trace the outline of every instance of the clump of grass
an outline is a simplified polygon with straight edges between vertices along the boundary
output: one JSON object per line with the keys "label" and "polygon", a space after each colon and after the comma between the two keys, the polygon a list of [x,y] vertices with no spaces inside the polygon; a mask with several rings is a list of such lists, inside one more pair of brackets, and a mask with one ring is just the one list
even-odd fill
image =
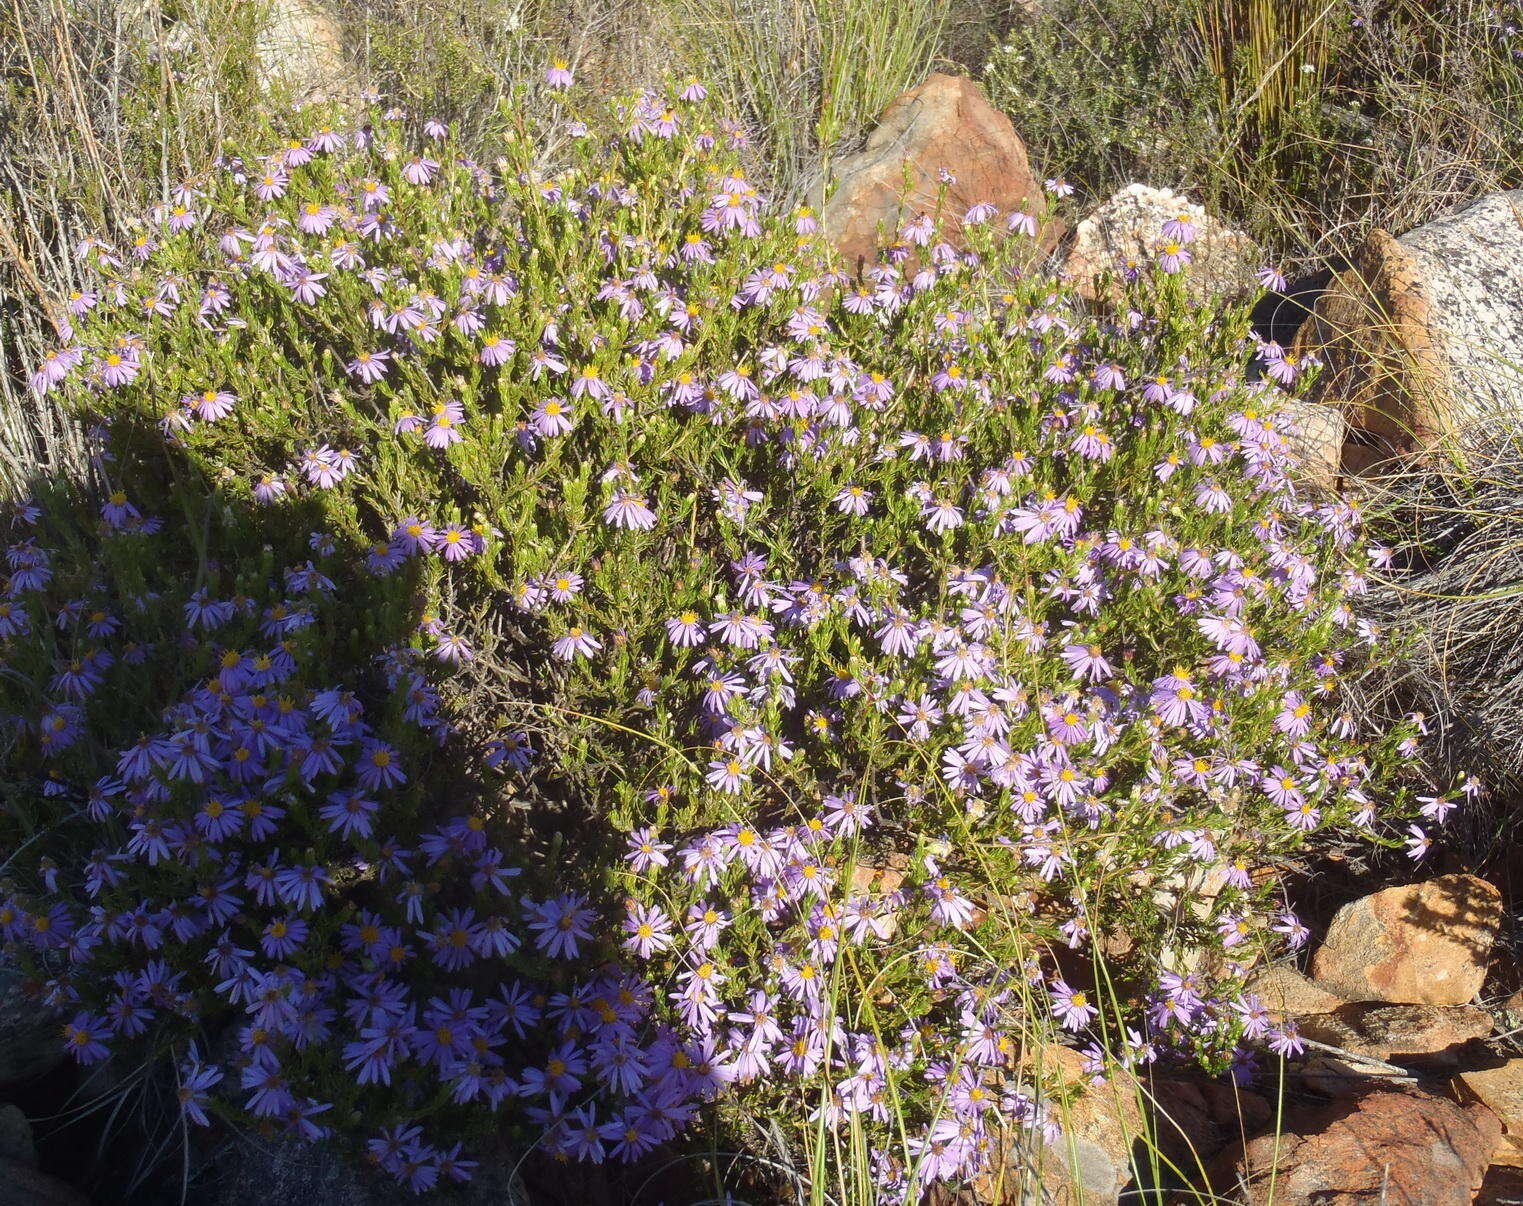
{"label": "clump of grass", "polygon": [[1494,789],[1494,807],[1468,812],[1462,828],[1465,852],[1479,859],[1496,852],[1505,835],[1509,803],[1523,790],[1523,732],[1514,703],[1523,675],[1523,588],[1523,532],[1520,528],[1517,484],[1523,445],[1516,434],[1492,434],[1458,466],[1408,465],[1371,481],[1371,511],[1397,551],[1397,562],[1373,596],[1374,612],[1386,627],[1406,637],[1400,661],[1366,680],[1367,707],[1375,716],[1414,711],[1424,714],[1431,737],[1425,748],[1438,767],[1468,764]]}
{"label": "clump of grass", "polygon": [[678,49],[747,122],[765,154],[768,181],[792,196],[823,173],[833,152],[853,139],[898,94],[920,82],[943,48],[948,0],[910,0],[890,5],[860,0],[659,0],[660,13],[669,21]]}
{"label": "clump of grass", "polygon": [[1285,145],[1284,134],[1295,129],[1308,106],[1316,103],[1334,50],[1334,33],[1345,6],[1326,0],[1294,0],[1274,5],[1263,0],[1227,0],[1223,3],[1198,3],[1192,14],[1204,50],[1205,66],[1217,84],[1218,123],[1241,148],[1239,158],[1246,163],[1256,154],[1282,154],[1294,147]]}

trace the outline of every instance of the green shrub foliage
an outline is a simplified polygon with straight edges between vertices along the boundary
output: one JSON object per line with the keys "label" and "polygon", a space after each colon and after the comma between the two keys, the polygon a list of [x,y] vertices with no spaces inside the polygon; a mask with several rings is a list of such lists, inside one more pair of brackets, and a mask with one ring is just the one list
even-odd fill
{"label": "green shrub foliage", "polygon": [[962,251],[940,240],[940,213],[910,213],[860,279],[837,264],[807,211],[779,212],[737,170],[741,131],[717,119],[692,83],[588,113],[559,65],[540,87],[564,93],[544,130],[505,111],[505,157],[479,165],[444,125],[393,111],[223,162],[149,215],[134,246],[86,248],[98,279],[68,302],[75,326],[33,379],[93,418],[103,494],[94,531],[70,531],[62,503],[17,508],[0,619],[10,777],[33,785],[6,800],[0,923],[85,1063],[146,1043],[175,1056],[185,1114],[365,1140],[378,1165],[417,1190],[470,1175],[469,1137],[503,1124],[568,1160],[636,1159],[685,1130],[705,1103],[775,1113],[806,1152],[856,1152],[885,1202],[989,1169],[1019,1132],[1051,1136],[1057,1115],[1036,1059],[1045,1041],[1081,1046],[1097,1075],[1169,1056],[1250,1074],[1260,1051],[1297,1045],[1240,986],[1251,959],[1306,933],[1286,907],[1276,869],[1304,844],[1351,831],[1397,846],[1419,807],[1442,820],[1454,797],[1413,799],[1401,774],[1414,734],[1364,732],[1339,683],[1378,635],[1354,613],[1372,560],[1357,505],[1298,482],[1280,407],[1299,366],[1248,339],[1244,316],[1188,304],[1189,220],[1160,231],[1160,262],[1125,282],[1115,312],[1095,315],[1029,263],[1034,216],[974,207]]}

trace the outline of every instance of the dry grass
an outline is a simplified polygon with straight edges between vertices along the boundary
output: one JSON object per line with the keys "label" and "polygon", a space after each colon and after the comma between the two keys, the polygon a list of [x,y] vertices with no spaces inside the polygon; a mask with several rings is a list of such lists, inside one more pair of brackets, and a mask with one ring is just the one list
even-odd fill
{"label": "dry grass", "polygon": [[[1424,753],[1442,774],[1468,769],[1490,787],[1495,800],[1506,806],[1523,787],[1523,635],[1523,436],[1515,434],[1486,442],[1467,459],[1466,471],[1414,467],[1363,483],[1373,511],[1382,516],[1399,551],[1396,569],[1371,593],[1371,612],[1402,645],[1403,655],[1396,666],[1361,684],[1364,708],[1376,718],[1404,711],[1424,712],[1432,732]],[[1479,853],[1489,849],[1500,835],[1487,831],[1499,817],[1495,808],[1473,812],[1468,844]]]}
{"label": "dry grass", "polygon": [[1347,6],[1339,0],[1228,0],[1197,5],[1193,13],[1209,71],[1216,81],[1218,110],[1233,138],[1260,141],[1294,120],[1296,115],[1316,99],[1333,56],[1335,23]]}
{"label": "dry grass", "polygon": [[[0,495],[40,476],[88,474],[80,433],[54,407],[25,393],[20,376],[57,339],[64,317],[55,300],[83,283],[74,245],[88,235],[130,239],[134,215],[206,166],[222,142],[255,131],[284,101],[264,91],[253,67],[257,6],[233,0],[0,0],[0,127],[25,133],[0,142]],[[1348,248],[1371,224],[1406,230],[1456,201],[1518,181],[1523,153],[1523,70],[1512,83],[1478,72],[1474,36],[1419,0],[1354,0],[1379,28],[1351,60],[1339,59],[1326,0],[1296,0],[1272,9],[1261,0],[1234,0],[1193,10],[1195,41],[1180,49],[1210,65],[1216,123],[1189,148],[1186,134],[1151,174],[1144,157],[1097,158],[1091,185],[1099,191],[1131,174],[1193,191],[1293,256]],[[921,0],[338,0],[359,80],[405,103],[483,130],[504,91],[555,53],[569,53],[583,79],[612,91],[651,82],[667,69],[704,74],[755,128],[776,190],[800,195],[896,94],[948,59],[976,67],[989,37],[1002,35],[1021,7]],[[1376,504],[1405,537],[1410,565],[1378,590],[1373,603],[1386,625],[1411,640],[1398,674],[1361,683],[1372,715],[1420,710],[1430,715],[1439,762],[1467,766],[1499,786],[1523,790],[1523,783],[1523,539],[1523,443],[1505,443],[1466,476],[1415,474],[1378,484]],[[773,1136],[756,1149],[793,1183],[802,1162]],[[1472,822],[1478,845],[1496,842],[1501,820],[1484,811]],[[1091,46],[1067,47],[1082,72],[1104,74]],[[1459,0],[1461,13],[1478,22],[1481,0]],[[1046,170],[1066,173],[1049,139]],[[1345,110],[1335,120],[1322,110],[1333,94]]]}
{"label": "dry grass", "polygon": [[1459,202],[1523,182],[1523,69],[1500,48],[1492,0],[1339,0],[1297,0],[1271,5],[1261,0],[1051,0],[1017,23],[986,71],[987,84],[1050,172],[1062,171],[1091,196],[1103,197],[1132,180],[1187,191],[1232,225],[1245,229],[1294,271],[1347,255],[1373,226],[1402,233]]}
{"label": "dry grass", "polygon": [[0,366],[0,490],[11,491],[36,474],[80,476],[86,469],[80,436],[50,402],[25,393],[20,377],[58,337],[67,316],[59,301],[83,283],[76,244],[90,234],[118,240],[132,236],[132,216],[165,197],[169,186],[202,170],[223,138],[242,130],[258,110],[250,49],[253,30],[249,7],[234,0],[115,3],[110,0],[0,0],[0,128],[21,132],[0,144]]}

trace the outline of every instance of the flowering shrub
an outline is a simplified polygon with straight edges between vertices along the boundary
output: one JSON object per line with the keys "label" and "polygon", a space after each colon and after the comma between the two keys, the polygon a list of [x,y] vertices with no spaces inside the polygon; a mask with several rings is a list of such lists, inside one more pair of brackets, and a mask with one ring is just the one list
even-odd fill
{"label": "flowering shrub", "polygon": [[[1306,935],[1279,894],[1275,866],[1310,840],[1349,829],[1390,844],[1419,808],[1442,820],[1453,797],[1412,798],[1397,776],[1414,733],[1364,733],[1339,688],[1344,665],[1378,637],[1353,611],[1371,561],[1357,505],[1298,485],[1276,402],[1300,368],[1270,346],[1266,380],[1249,383],[1243,316],[1189,307],[1180,284],[1194,230],[1179,219],[1115,316],[1088,315],[1062,285],[1024,271],[1033,216],[974,208],[967,253],[938,241],[938,214],[914,214],[861,280],[835,264],[808,211],[776,212],[737,170],[743,133],[711,119],[699,84],[531,131],[509,111],[503,157],[491,171],[467,158],[444,125],[391,111],[347,134],[323,127],[259,158],[230,157],[152,214],[133,248],[86,247],[100,281],[69,300],[75,329],[33,378],[100,420],[106,494],[96,544],[50,547],[37,506],[19,509],[2,611],[14,756],[47,784],[0,821],[14,838],[0,925],[69,1017],[65,1041],[83,1063],[148,1038],[177,1053],[183,1107],[307,1135],[361,1131],[377,1164],[419,1191],[471,1172],[461,1140],[496,1112],[564,1158],[634,1160],[678,1133],[714,1097],[793,1121],[800,1144],[857,1151],[885,1202],[998,1164],[1012,1132],[1053,1130],[1040,1043],[1061,1031],[1102,1071],[1171,1054],[1250,1073],[1256,1048],[1296,1046],[1240,984],[1255,955]],[[1114,967],[1090,952],[1123,934],[1136,954]],[[571,840],[534,846],[538,824],[570,825]],[[520,791],[534,824],[505,806]]]}

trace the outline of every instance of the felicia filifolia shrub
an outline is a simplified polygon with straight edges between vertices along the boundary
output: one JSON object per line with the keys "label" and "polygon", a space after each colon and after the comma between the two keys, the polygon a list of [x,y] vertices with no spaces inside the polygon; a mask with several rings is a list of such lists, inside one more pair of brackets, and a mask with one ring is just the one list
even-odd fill
{"label": "felicia filifolia shrub", "polygon": [[[100,280],[69,302],[76,328],[35,376],[103,425],[101,548],[50,550],[35,506],[19,511],[3,611],[14,754],[48,786],[3,819],[15,842],[1,918],[7,940],[42,976],[82,1062],[149,1040],[177,1055],[184,1109],[319,1136],[361,1132],[380,1166],[418,1189],[470,1172],[459,1138],[496,1117],[565,1158],[634,1160],[680,1132],[710,1099],[772,1113],[804,1144],[864,1153],[882,1202],[989,1168],[1018,1133],[1050,1134],[1055,1115],[1036,1064],[1054,1031],[1088,1052],[1096,1073],[1169,1055],[1251,1073],[1256,1049],[1296,1046],[1239,987],[1251,955],[1304,938],[1273,873],[1290,851],[1350,830],[1398,847],[1419,807],[1442,820],[1451,797],[1412,798],[1399,772],[1412,733],[1366,733],[1341,698],[1340,673],[1377,638],[1354,614],[1370,562],[1357,505],[1297,485],[1276,400],[1298,369],[1275,348],[1246,347],[1243,316],[1189,307],[1180,284],[1194,231],[1177,220],[1113,317],[1088,316],[1059,284],[1025,272],[1034,215],[973,211],[969,253],[938,241],[936,214],[913,214],[861,280],[835,264],[807,211],[777,212],[734,167],[744,135],[709,115],[701,85],[579,116],[575,104],[540,138],[518,123],[492,170],[470,160],[443,125],[392,111],[348,132],[322,128],[185,185],[130,248],[90,247]],[[548,867],[494,807],[431,782],[447,766],[464,779],[513,775],[531,805],[583,821]],[[229,560],[183,563],[201,515],[159,531],[149,502],[167,497],[155,441],[211,483]],[[254,533],[314,529],[308,551],[258,565]],[[123,704],[156,686],[150,729],[123,736]],[[145,627],[186,676],[145,676]],[[1270,373],[1251,385],[1241,367],[1256,350]]]}

